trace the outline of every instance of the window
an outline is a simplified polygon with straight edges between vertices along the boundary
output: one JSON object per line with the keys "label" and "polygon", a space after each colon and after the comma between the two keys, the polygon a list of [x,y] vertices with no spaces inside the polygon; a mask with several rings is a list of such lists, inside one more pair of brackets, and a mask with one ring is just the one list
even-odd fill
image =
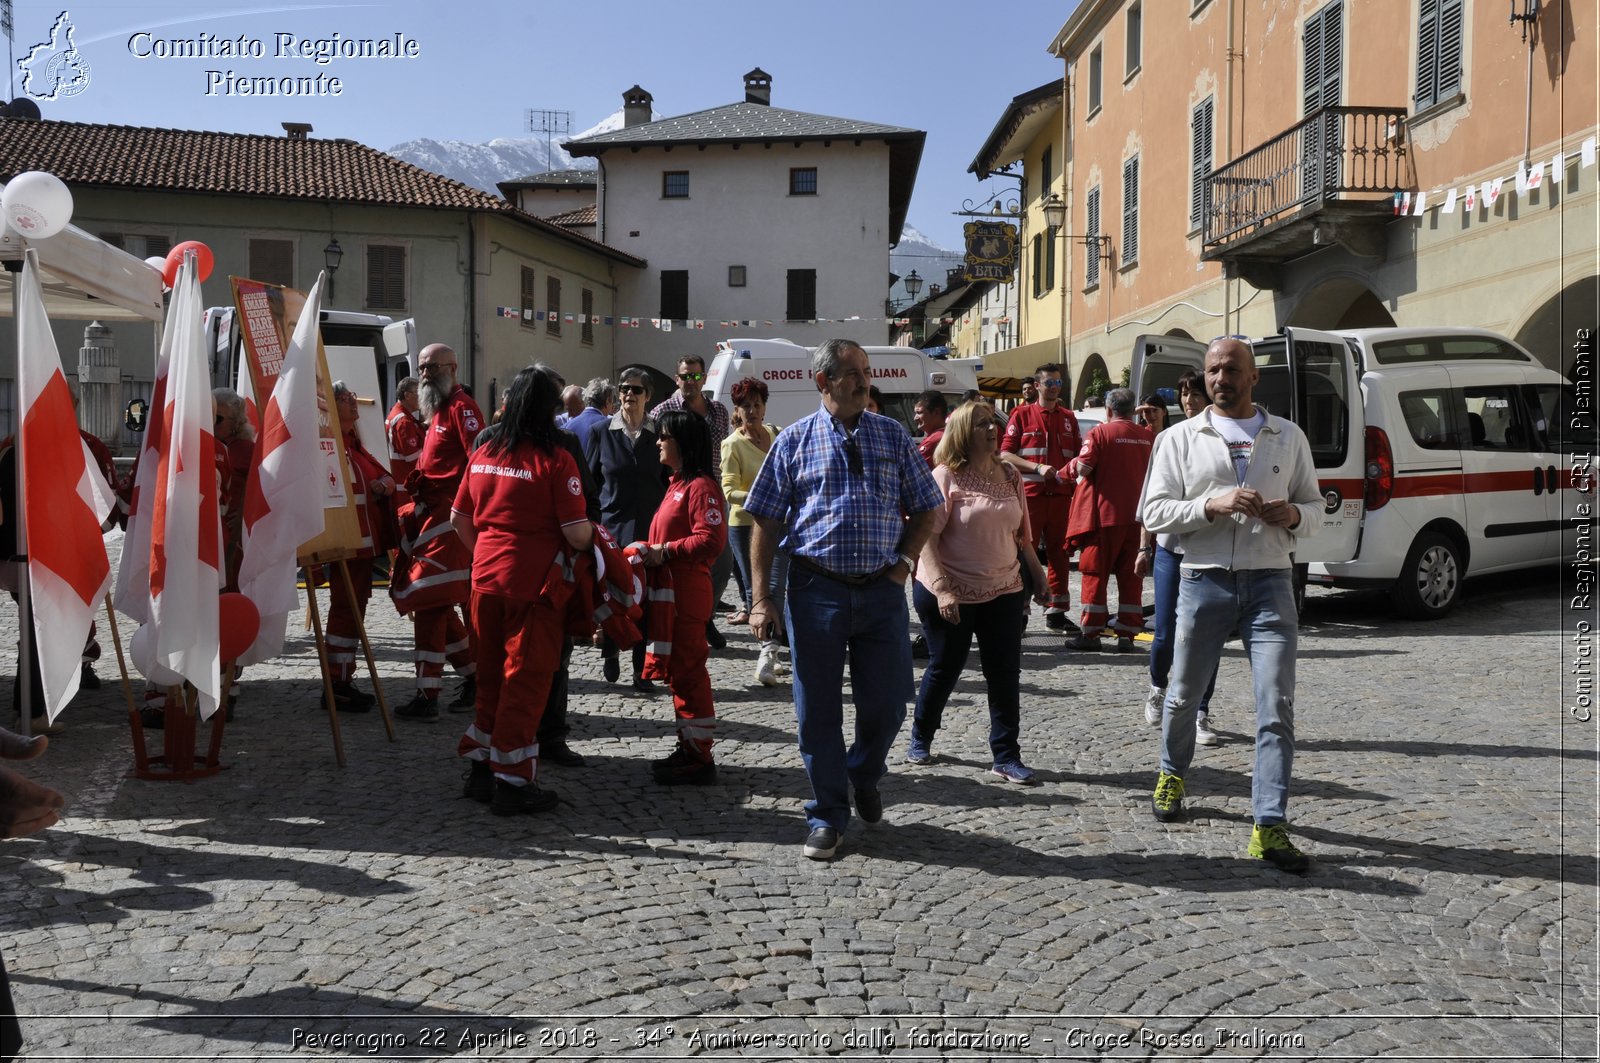
{"label": "window", "polygon": [[817,318],[816,299],[816,269],[789,269],[787,273],[787,289],[786,320],[797,321],[809,321]]}
{"label": "window", "polygon": [[817,169],[814,167],[790,168],[789,195],[817,195]]}
{"label": "window", "polygon": [[1123,173],[1122,255],[1121,260],[1124,266],[1135,264],[1138,259],[1138,191],[1139,157],[1133,156],[1124,162]]}
{"label": "window", "polygon": [[1446,101],[1461,91],[1463,26],[1463,0],[1420,0],[1419,15],[1417,82],[1414,111]]}
{"label": "window", "polygon": [[1592,415],[1580,412],[1574,387],[1567,384],[1538,384],[1524,390],[1533,392],[1529,399],[1535,421],[1534,428],[1535,450],[1563,453],[1585,453],[1586,439],[1593,440],[1594,419]]}
{"label": "window", "polygon": [[1530,449],[1531,435],[1526,425],[1515,385],[1468,387],[1463,389],[1471,448],[1475,450],[1523,453]]}
{"label": "window", "polygon": [[547,333],[558,336],[561,332],[560,310],[561,296],[561,282],[554,276],[547,276],[547,301],[546,315]]}
{"label": "window", "polygon": [[689,194],[689,175],[687,171],[664,171],[663,175],[662,198],[687,198]]}
{"label": "window", "polygon": [[1209,202],[1209,182],[1214,154],[1213,124],[1214,118],[1214,98],[1210,97],[1194,108],[1191,120],[1191,203],[1189,223],[1191,232],[1202,227]]}
{"label": "window", "polygon": [[730,265],[728,268],[728,285],[731,287],[745,287],[747,283],[747,268],[743,265]]}
{"label": "window", "polygon": [[[1308,117],[1321,109],[1339,104],[1342,88],[1342,0],[1333,0],[1306,21],[1303,34],[1303,116]],[[1302,195],[1313,196],[1338,187],[1340,121],[1337,115],[1326,115],[1322,121],[1310,123],[1305,128],[1302,139]]]}
{"label": "window", "polygon": [[689,275],[687,270],[662,270],[660,277],[660,301],[659,316],[664,319],[683,320],[689,318],[688,303],[688,283]]}
{"label": "window", "polygon": [[1132,77],[1140,68],[1142,60],[1142,5],[1136,2],[1128,8],[1126,24],[1126,54],[1125,77]]}
{"label": "window", "polygon": [[1459,435],[1452,435],[1453,420],[1448,389],[1437,388],[1401,392],[1398,398],[1401,411],[1412,439],[1423,449],[1456,449],[1460,444]]}
{"label": "window", "polygon": [[98,234],[103,241],[141,259],[155,256],[164,257],[169,253],[173,245],[173,240],[165,235],[150,233],[125,233],[103,232]]}
{"label": "window", "polygon": [[523,327],[532,328],[535,324],[534,314],[535,308],[535,269],[525,266],[521,268],[520,287],[520,320]]}
{"label": "window", "polygon": [[594,338],[593,316],[594,312],[594,297],[591,289],[581,289],[580,303],[583,320],[581,325],[580,338],[582,343],[593,344]]}
{"label": "window", "polygon": [[1101,46],[1097,46],[1091,51],[1088,72],[1088,111],[1090,118],[1100,110],[1102,101],[1101,90],[1103,59]]}
{"label": "window", "polygon": [[294,241],[285,239],[251,238],[248,242],[248,276],[254,280],[290,287],[294,286]]}
{"label": "window", "polygon": [[406,247],[397,245],[368,244],[366,248],[366,309],[406,309]]}
{"label": "window", "polygon": [[1085,250],[1086,254],[1085,277],[1085,289],[1090,290],[1098,287],[1100,270],[1100,242],[1096,239],[1101,231],[1100,202],[1100,187],[1096,185],[1089,190],[1086,197]]}

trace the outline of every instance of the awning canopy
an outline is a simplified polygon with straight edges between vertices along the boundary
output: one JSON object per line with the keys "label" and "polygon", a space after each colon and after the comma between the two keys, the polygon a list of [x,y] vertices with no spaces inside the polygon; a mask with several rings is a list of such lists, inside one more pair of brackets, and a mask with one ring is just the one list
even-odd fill
{"label": "awning canopy", "polygon": [[995,353],[984,358],[983,377],[987,379],[1011,378],[1019,381],[1033,377],[1038,365],[1061,360],[1061,344],[1058,338],[1053,337]]}
{"label": "awning canopy", "polygon": [[[162,275],[146,262],[103,241],[89,233],[70,225],[50,238],[31,241],[0,224],[0,261],[20,262],[26,249],[36,250],[44,274],[43,285],[47,316],[52,320],[115,321],[142,320],[161,321],[164,315]],[[14,276],[8,269],[0,273],[0,317],[12,316]]]}

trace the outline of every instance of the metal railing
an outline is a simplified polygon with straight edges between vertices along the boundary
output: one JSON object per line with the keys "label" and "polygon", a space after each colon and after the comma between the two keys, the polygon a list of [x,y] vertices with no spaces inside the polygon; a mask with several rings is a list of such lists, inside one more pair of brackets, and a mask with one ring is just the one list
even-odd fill
{"label": "metal railing", "polygon": [[1404,137],[1406,111],[1402,108],[1332,106],[1320,109],[1290,129],[1213,172],[1204,185],[1204,244],[1211,247],[1268,224],[1308,204],[1348,195],[1377,199],[1411,187],[1412,183]]}

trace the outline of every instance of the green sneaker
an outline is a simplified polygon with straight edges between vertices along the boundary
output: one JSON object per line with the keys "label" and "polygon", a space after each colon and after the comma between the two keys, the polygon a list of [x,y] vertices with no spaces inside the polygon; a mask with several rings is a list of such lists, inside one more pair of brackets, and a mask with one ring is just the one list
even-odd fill
{"label": "green sneaker", "polygon": [[1254,827],[1247,852],[1250,857],[1267,861],[1279,869],[1294,873],[1303,873],[1311,867],[1311,858],[1297,848],[1291,841],[1287,824],[1258,825]]}
{"label": "green sneaker", "polygon": [[1164,773],[1160,773],[1152,799],[1152,808],[1155,819],[1162,822],[1171,822],[1183,815],[1184,784],[1182,778]]}

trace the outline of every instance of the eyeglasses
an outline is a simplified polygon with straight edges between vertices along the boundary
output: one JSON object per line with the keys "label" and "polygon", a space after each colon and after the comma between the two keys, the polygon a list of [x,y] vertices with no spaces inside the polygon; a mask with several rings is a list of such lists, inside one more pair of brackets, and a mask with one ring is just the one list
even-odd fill
{"label": "eyeglasses", "polygon": [[1042,380],[1039,382],[1041,387],[1050,388],[1060,388],[1063,384],[1062,379],[1056,378]]}
{"label": "eyeglasses", "polygon": [[702,372],[693,372],[689,373],[679,373],[676,379],[686,382],[697,382],[705,380],[705,374]]}
{"label": "eyeglasses", "polygon": [[853,436],[846,435],[843,444],[850,472],[857,475],[864,475],[864,466],[857,441]]}
{"label": "eyeglasses", "polygon": [[1247,346],[1251,345],[1250,337],[1239,334],[1230,334],[1213,337],[1208,343],[1215,343],[1222,340],[1234,340],[1243,343]]}
{"label": "eyeglasses", "polygon": [[643,386],[624,384],[617,387],[620,394],[644,394],[646,390]]}

